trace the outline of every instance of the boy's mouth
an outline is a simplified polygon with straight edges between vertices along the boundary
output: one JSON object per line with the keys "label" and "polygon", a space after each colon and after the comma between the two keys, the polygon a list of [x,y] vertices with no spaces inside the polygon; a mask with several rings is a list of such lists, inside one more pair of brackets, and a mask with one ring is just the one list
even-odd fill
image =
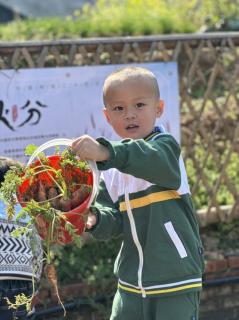
{"label": "boy's mouth", "polygon": [[140,128],[138,127],[140,126],[136,125],[131,124],[133,125],[128,125],[126,128],[126,130],[130,130]]}

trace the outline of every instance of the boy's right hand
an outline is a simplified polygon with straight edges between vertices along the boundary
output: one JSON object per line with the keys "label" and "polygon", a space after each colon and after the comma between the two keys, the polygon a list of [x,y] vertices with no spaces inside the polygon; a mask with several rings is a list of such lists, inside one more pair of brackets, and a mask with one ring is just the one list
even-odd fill
{"label": "boy's right hand", "polygon": [[87,135],[84,135],[74,140],[71,147],[72,147],[73,152],[74,152],[83,160],[105,161],[109,159],[109,153],[108,149],[93,138]]}

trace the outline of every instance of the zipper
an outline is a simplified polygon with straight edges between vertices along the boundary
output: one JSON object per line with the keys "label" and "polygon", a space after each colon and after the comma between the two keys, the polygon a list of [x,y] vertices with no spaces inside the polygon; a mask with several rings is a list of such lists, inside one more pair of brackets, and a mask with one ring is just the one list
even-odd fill
{"label": "zipper", "polygon": [[142,293],[142,297],[144,298],[146,297],[146,293],[144,288],[142,284],[142,275],[144,260],[142,247],[139,241],[138,237],[135,223],[131,207],[130,206],[129,194],[127,184],[128,186],[128,176],[126,175],[124,175],[125,179],[125,192],[124,197],[125,195],[125,200],[127,212],[129,218],[131,231],[133,239],[134,242],[138,252],[139,258],[139,265],[137,274],[138,276],[138,285]]}

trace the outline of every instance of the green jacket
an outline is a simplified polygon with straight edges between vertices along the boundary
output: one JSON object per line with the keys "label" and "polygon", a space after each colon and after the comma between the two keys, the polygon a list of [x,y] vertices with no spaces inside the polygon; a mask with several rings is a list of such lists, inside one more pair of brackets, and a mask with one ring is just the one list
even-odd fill
{"label": "green jacket", "polygon": [[96,139],[110,150],[110,159],[96,164],[102,172],[102,178],[99,193],[93,210],[97,213],[98,221],[92,232],[95,238],[102,239],[107,239],[123,234],[122,246],[115,262],[114,272],[119,279],[118,285],[120,289],[130,293],[140,294],[144,296],[157,296],[177,294],[189,291],[197,291],[202,289],[202,273],[204,268],[203,251],[199,234],[199,230],[192,203],[185,169],[179,145],[173,137],[156,127],[155,131],[145,139],[134,140],[130,139],[114,142],[101,138]]}

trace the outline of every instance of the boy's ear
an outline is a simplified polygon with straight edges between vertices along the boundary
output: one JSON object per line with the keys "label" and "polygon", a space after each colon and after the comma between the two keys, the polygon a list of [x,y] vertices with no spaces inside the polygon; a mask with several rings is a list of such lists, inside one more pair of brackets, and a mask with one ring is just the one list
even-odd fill
{"label": "boy's ear", "polygon": [[163,114],[164,108],[164,100],[159,99],[158,105],[157,108],[157,117],[159,117]]}
{"label": "boy's ear", "polygon": [[102,109],[106,119],[109,124],[110,122],[110,120],[107,109],[104,107],[102,108],[104,109]]}

